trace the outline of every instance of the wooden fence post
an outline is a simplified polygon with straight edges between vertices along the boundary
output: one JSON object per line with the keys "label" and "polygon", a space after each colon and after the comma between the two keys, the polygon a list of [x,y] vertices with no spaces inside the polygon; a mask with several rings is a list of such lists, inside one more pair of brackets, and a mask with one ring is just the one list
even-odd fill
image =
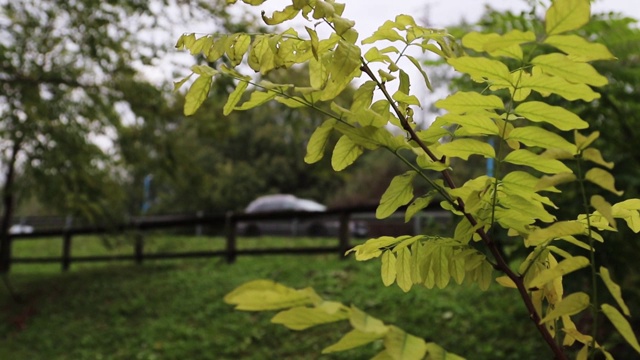
{"label": "wooden fence post", "polygon": [[140,228],[139,224],[136,223],[135,228],[135,237],[134,252],[135,260],[136,264],[140,265],[143,263],[144,255],[144,239],[143,234]]}
{"label": "wooden fence post", "polygon": [[236,236],[237,229],[236,228],[236,219],[233,212],[227,212],[225,220],[226,244],[226,257],[227,263],[234,263],[237,257]]}
{"label": "wooden fence post", "polygon": [[73,218],[69,214],[65,220],[65,225],[64,229],[65,231],[63,235],[63,243],[62,262],[61,267],[62,265],[62,271],[68,271],[70,267],[71,259],[71,254],[72,236],[70,232],[71,226],[72,228]]}
{"label": "wooden fence post", "polygon": [[68,271],[70,267],[71,259],[71,252],[72,236],[70,232],[66,232],[63,237],[63,243],[62,266],[62,271]]}
{"label": "wooden fence post", "polygon": [[340,214],[339,237],[339,246],[338,246],[340,254],[341,260],[346,258],[344,255],[346,251],[350,249],[350,230],[349,226],[350,220],[350,212],[342,212]]}

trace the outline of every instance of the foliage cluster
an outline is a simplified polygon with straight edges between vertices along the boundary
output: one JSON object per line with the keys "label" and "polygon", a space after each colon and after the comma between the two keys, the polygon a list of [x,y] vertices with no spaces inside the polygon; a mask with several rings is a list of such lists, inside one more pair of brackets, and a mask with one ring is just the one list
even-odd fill
{"label": "foliage cluster", "polygon": [[[193,114],[204,103],[215,77],[232,77],[238,82],[223,108],[225,114],[257,107],[272,100],[293,108],[313,108],[327,118],[309,138],[305,160],[311,164],[322,159],[329,134],[335,131],[341,135],[332,152],[331,165],[338,172],[353,164],[365,150],[384,149],[393,153],[409,170],[395,177],[381,198],[376,215],[384,219],[405,204],[407,220],[438,196],[441,206],[458,217],[457,226],[449,237],[423,235],[373,239],[351,250],[359,261],[381,258],[381,274],[384,285],[396,284],[406,292],[415,285],[443,288],[452,283],[474,283],[486,290],[493,281],[493,270],[499,271],[498,284],[516,290],[537,330],[557,359],[567,359],[566,347],[578,346],[577,359],[585,359],[598,353],[613,358],[606,345],[595,341],[602,313],[634,350],[640,353],[640,346],[626,318],[631,314],[608,269],[595,263],[596,243],[604,243],[603,232],[615,232],[622,221],[634,232],[640,231],[640,199],[630,199],[612,204],[585,183],[619,196],[611,170],[612,166],[593,145],[600,132],[585,133],[590,124],[572,111],[553,104],[551,98],[593,103],[602,96],[592,89],[609,83],[590,62],[616,59],[605,46],[580,36],[577,31],[590,21],[589,0],[556,0],[546,12],[544,27],[523,31],[515,28],[503,34],[471,32],[463,36],[460,43],[444,30],[419,27],[411,16],[401,15],[384,23],[373,35],[359,42],[370,49],[361,50],[353,21],[342,17],[344,4],[319,0],[299,0],[263,19],[270,26],[301,16],[331,28],[331,36],[321,40],[316,30],[306,26],[304,36],[292,28],[280,33],[254,35],[246,33],[206,35],[184,34],[176,46],[202,55],[212,62],[224,57],[229,62],[216,67],[197,65],[191,69],[196,77],[185,97],[184,114]],[[309,288],[297,290],[266,280],[258,280],[244,284],[226,296],[226,301],[245,311],[282,310],[271,320],[296,330],[346,319],[354,329],[323,352],[343,351],[381,340],[383,347],[375,359],[436,359],[457,357],[438,346],[365,314],[357,308],[326,300]],[[429,78],[418,60],[405,52],[411,46],[440,56],[453,68],[484,87],[479,91],[458,91],[434,104],[445,112],[426,129],[418,129],[413,120],[414,109],[423,105],[411,89],[411,80],[400,61],[418,69],[426,86],[431,89]],[[309,64],[309,84],[258,82],[238,71],[246,56],[247,67],[262,74],[300,64]],[[472,155],[494,160],[493,174],[474,177],[460,186],[453,182],[451,157],[463,160],[455,165],[462,166]],[[576,183],[579,189],[572,217],[558,218],[553,214],[558,207],[546,194],[559,193],[567,183]],[[581,291],[564,294],[563,277],[585,267],[591,272],[591,295]],[[525,259],[514,267],[500,246],[504,239],[521,242],[529,251]],[[349,109],[333,101],[356,77],[366,79],[354,93]],[[576,326],[571,317],[590,309],[593,321],[590,335]],[[598,302],[597,286],[607,287],[617,306]],[[431,185],[429,192],[414,194],[414,182],[419,180]],[[244,0],[258,6],[264,0]],[[176,82],[181,87],[189,78]]]}

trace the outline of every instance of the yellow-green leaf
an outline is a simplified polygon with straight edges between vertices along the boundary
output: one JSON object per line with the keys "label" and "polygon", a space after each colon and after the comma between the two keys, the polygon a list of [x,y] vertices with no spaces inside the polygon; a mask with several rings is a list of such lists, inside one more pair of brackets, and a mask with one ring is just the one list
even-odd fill
{"label": "yellow-green leaf", "polygon": [[419,360],[423,359],[427,351],[427,347],[424,340],[408,333],[394,326],[390,326],[390,329],[384,339],[384,345],[386,350],[393,359],[402,360]]}
{"label": "yellow-green leaf", "polygon": [[344,335],[339,341],[332,345],[322,350],[323,355],[324,354],[348,350],[365,345],[371,342],[381,338],[385,335],[372,332],[365,332],[355,329],[354,329]]}
{"label": "yellow-green leaf", "polygon": [[181,80],[179,81],[174,82],[174,90],[172,91],[176,92],[189,80],[194,73],[192,73],[190,74]]}
{"label": "yellow-green leaf", "polygon": [[395,23],[393,21],[387,20],[384,24],[377,29],[371,36],[361,41],[363,45],[375,43],[375,42],[380,40],[397,41],[406,41],[397,31],[392,28],[395,27]]}
{"label": "yellow-green leaf", "polygon": [[615,180],[612,174],[605,170],[598,168],[591,168],[585,175],[585,179],[619,196],[623,194],[623,191],[617,190],[615,188]]}
{"label": "yellow-green leaf", "polygon": [[583,256],[576,256],[571,258],[565,259],[560,262],[554,267],[542,271],[529,282],[528,288],[535,288],[539,289],[549,282],[559,277],[588,266],[590,262],[589,259]]}
{"label": "yellow-green leaf", "polygon": [[415,198],[413,202],[407,207],[405,214],[405,222],[409,222],[410,219],[418,212],[428,206],[433,198],[434,194],[430,192],[428,194]]}
{"label": "yellow-green leaf", "polygon": [[387,250],[382,253],[381,262],[382,262],[381,269],[381,275],[384,286],[389,286],[395,282],[397,273],[396,272],[396,256],[391,250]]}
{"label": "yellow-green leaf", "polygon": [[569,55],[569,57],[577,61],[613,60],[617,58],[609,51],[605,45],[597,43],[591,43],[582,37],[577,35],[553,35],[544,40],[544,43],[551,45]]}
{"label": "yellow-green leaf", "polygon": [[421,106],[420,102],[416,96],[414,95],[408,95],[400,91],[396,91],[392,96],[393,99],[400,103],[403,103],[409,105]]}
{"label": "yellow-green leaf", "polygon": [[577,221],[559,221],[545,228],[540,228],[535,230],[529,234],[525,241],[525,246],[537,246],[550,240],[559,238],[570,235],[578,235],[585,234],[587,230],[584,223]]}
{"label": "yellow-green leaf", "polygon": [[397,251],[396,268],[396,281],[398,285],[404,292],[408,292],[411,288],[413,284],[411,273],[411,260],[412,256],[410,251],[408,247],[404,247]]}
{"label": "yellow-green leaf", "polygon": [[309,140],[307,144],[307,152],[304,161],[309,164],[314,163],[322,159],[327,142],[328,142],[329,136],[335,124],[335,120],[328,120],[321,125],[315,129]]}
{"label": "yellow-green leaf", "polygon": [[484,50],[490,53],[501,49],[505,49],[510,47],[514,45],[521,45],[519,44],[535,41],[536,37],[534,33],[530,31],[523,32],[517,29],[514,29],[496,38],[491,41],[486,42],[483,47]]}
{"label": "yellow-green leaf", "polygon": [[226,116],[230,114],[233,110],[236,105],[241,99],[244,92],[248,86],[248,82],[240,80],[236,86],[234,90],[230,94],[226,103],[223,108],[223,114]]}
{"label": "yellow-green leaf", "polygon": [[599,269],[600,275],[603,281],[611,294],[623,312],[626,316],[630,316],[630,312],[628,307],[622,298],[622,294],[620,286],[612,280],[608,269],[601,266]]}
{"label": "yellow-green leaf", "polygon": [[583,292],[579,292],[577,293],[573,293],[562,299],[560,302],[556,303],[555,308],[544,317],[540,321],[541,324],[564,316],[569,316],[574,315],[582,311],[588,307],[590,303],[589,295]]}
{"label": "yellow-green leaf", "polygon": [[337,142],[332,155],[331,164],[335,171],[339,171],[343,170],[350,165],[354,163],[357,158],[363,153],[363,148],[355,143],[347,136],[343,135]]}
{"label": "yellow-green leaf", "polygon": [[449,111],[450,113],[457,114],[480,112],[482,113],[494,110],[495,109],[503,109],[504,107],[501,99],[494,95],[482,95],[476,92],[467,92],[459,91],[449,96],[445,99],[438,100],[435,104],[436,107]]}
{"label": "yellow-green leaf", "polygon": [[551,190],[557,185],[563,184],[569,182],[575,181],[578,178],[572,173],[560,173],[549,176],[546,175],[540,178],[538,182],[535,184],[534,191],[545,190]]}
{"label": "yellow-green leaf", "polygon": [[286,7],[281,11],[274,11],[271,17],[266,16],[264,10],[262,13],[262,18],[265,23],[269,25],[275,25],[280,24],[288,20],[295,18],[299,12],[294,5],[290,5]]}
{"label": "yellow-green leaf", "polygon": [[238,106],[233,109],[237,111],[242,111],[254,108],[263,104],[275,98],[277,94],[275,92],[267,91],[255,91],[251,93],[249,100]]}
{"label": "yellow-green leaf", "polygon": [[582,155],[583,159],[590,161],[594,163],[605,167],[609,169],[611,169],[615,166],[613,162],[608,162],[604,160],[601,153],[598,149],[594,148],[588,148],[584,150],[583,149]]}
{"label": "yellow-green leaf", "polygon": [[487,82],[493,85],[498,85],[507,86],[511,84],[511,75],[507,66],[500,61],[478,57],[462,56],[464,57],[452,58],[447,59],[448,63],[455,68],[456,71],[469,74],[475,82]]}
{"label": "yellow-green leaf", "polygon": [[202,104],[207,97],[212,84],[212,76],[201,75],[193,83],[188,91],[185,96],[184,113],[187,116],[193,115]]}
{"label": "yellow-green leaf", "polygon": [[453,141],[442,145],[438,149],[441,153],[449,157],[458,157],[468,161],[469,155],[480,155],[486,158],[495,158],[495,150],[490,144],[473,139],[457,139]]}
{"label": "yellow-green leaf", "polygon": [[529,101],[516,106],[515,113],[528,119],[535,122],[545,122],[550,124],[561,130],[566,131],[570,130],[587,128],[589,124],[574,113],[562,107],[549,105],[545,103],[536,101]]}
{"label": "yellow-green leaf", "polygon": [[412,56],[408,55],[403,55],[410,60],[410,61],[422,75],[424,82],[426,86],[429,90],[433,91],[433,88],[429,79],[427,75],[419,61]]}
{"label": "yellow-green leaf", "polygon": [[547,10],[546,17],[545,29],[547,35],[554,35],[580,28],[588,22],[590,17],[590,0],[561,0],[557,1],[554,1],[552,6]]}
{"label": "yellow-green leaf", "polygon": [[593,66],[587,63],[572,61],[567,55],[556,53],[540,55],[531,60],[531,63],[540,67],[545,73],[561,77],[570,82],[575,83],[583,83],[595,86],[603,86],[608,83],[608,79],[600,74]]}
{"label": "yellow-green leaf", "polygon": [[340,303],[336,302],[324,302],[316,307],[311,307],[301,306],[282,311],[275,315],[271,320],[272,323],[281,324],[286,327],[293,330],[303,330],[313,326],[349,319],[349,309]]}
{"label": "yellow-green leaf", "polygon": [[367,333],[374,333],[384,335],[389,331],[389,327],[385,325],[382,321],[364,312],[353,306],[351,308],[351,314],[349,320],[350,323],[354,329]]}
{"label": "yellow-green leaf", "polygon": [[240,64],[245,54],[249,48],[250,42],[251,44],[251,39],[249,35],[243,33],[239,33],[234,35],[229,42],[228,47],[226,52],[231,62],[231,65],[235,67]]}
{"label": "yellow-green leaf", "polygon": [[[569,82],[563,78],[556,76],[550,76],[545,74],[534,66],[531,76],[523,76],[520,81],[518,89],[523,90],[533,90],[539,93],[543,96],[547,96],[550,94],[556,94],[570,101],[580,100],[579,99],[590,102],[596,99],[600,98],[600,94],[594,91],[587,85],[583,83],[575,84]],[[521,101],[525,99],[518,99]]]}
{"label": "yellow-green leaf", "polygon": [[477,135],[485,134],[490,135],[500,135],[500,130],[491,116],[496,114],[494,113],[485,112],[487,113],[475,112],[476,113],[462,114],[458,114],[450,113],[440,116],[436,120],[437,123],[443,122],[447,124],[457,124],[462,126],[472,134]]}
{"label": "yellow-green leaf", "polygon": [[508,154],[503,161],[518,165],[522,165],[531,167],[541,172],[552,174],[566,172],[571,172],[571,169],[561,162],[557,160],[544,158],[526,149],[519,149]]}
{"label": "yellow-green leaf", "polygon": [[383,219],[391,215],[401,206],[408,204],[413,199],[413,187],[412,182],[417,173],[413,171],[409,171],[401,175],[395,176],[387,189],[381,198],[380,203],[376,210],[376,218]]}
{"label": "yellow-green leaf", "polygon": [[612,211],[612,205],[608,202],[600,195],[593,195],[590,200],[590,205],[598,211],[607,221],[611,227],[616,228],[616,222],[613,216]]}
{"label": "yellow-green leaf", "polygon": [[427,356],[425,360],[465,360],[463,357],[447,351],[443,348],[435,343],[430,342],[426,344],[427,346]]}
{"label": "yellow-green leaf", "polygon": [[614,307],[608,304],[602,304],[601,308],[606,317],[607,317],[618,331],[629,344],[640,354],[640,345],[630,324],[618,310]]}
{"label": "yellow-green leaf", "polygon": [[586,136],[583,135],[577,131],[574,131],[574,133],[575,143],[579,151],[585,149],[591,145],[594,141],[598,139],[600,134],[599,131],[595,131]]}
{"label": "yellow-green leaf", "polygon": [[479,52],[485,51],[485,45],[495,41],[500,38],[500,34],[492,33],[486,34],[473,31],[468,33],[462,37],[462,45],[465,47],[473,50]]}
{"label": "yellow-green leaf", "polygon": [[255,280],[246,283],[238,287],[224,297],[224,301],[229,304],[236,305],[236,309],[248,311],[257,311],[274,310],[299,306],[312,305],[321,302],[322,299],[310,288],[297,290],[269,280]]}
{"label": "yellow-green leaf", "polygon": [[547,149],[550,148],[557,148],[565,150],[575,154],[576,150],[576,146],[557,134],[549,131],[537,126],[525,126],[516,128],[510,132],[506,139],[509,140],[516,140],[530,147],[534,146]]}

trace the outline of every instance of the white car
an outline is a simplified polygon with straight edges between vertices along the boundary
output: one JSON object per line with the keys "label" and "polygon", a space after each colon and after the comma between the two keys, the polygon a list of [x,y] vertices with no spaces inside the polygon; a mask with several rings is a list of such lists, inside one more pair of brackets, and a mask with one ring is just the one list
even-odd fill
{"label": "white car", "polygon": [[[274,235],[305,236],[337,236],[339,232],[339,221],[334,218],[329,219],[319,218],[300,219],[290,218],[267,220],[260,220],[240,222],[238,228],[240,234],[247,236]],[[245,209],[245,213],[268,213],[292,211],[319,212],[324,212],[327,208],[326,206],[310,199],[304,199],[288,194],[274,194],[260,197],[251,202]],[[366,236],[367,231],[365,225],[353,222],[349,224],[352,235],[357,236]]]}

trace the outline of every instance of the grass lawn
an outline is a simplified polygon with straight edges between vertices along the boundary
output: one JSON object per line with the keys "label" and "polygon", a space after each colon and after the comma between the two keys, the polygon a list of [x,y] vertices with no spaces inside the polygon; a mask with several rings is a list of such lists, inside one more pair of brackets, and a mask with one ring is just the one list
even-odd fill
{"label": "grass lawn", "polygon": [[[396,286],[385,288],[380,281],[378,260],[359,264],[352,259],[340,260],[337,254],[307,256],[241,256],[235,264],[226,264],[221,258],[149,261],[140,266],[127,262],[95,264],[72,264],[71,271],[61,274],[59,264],[14,265],[9,279],[23,301],[15,303],[4,286],[0,287],[0,359],[330,359],[369,359],[382,348],[375,343],[363,349],[322,356],[320,351],[340,338],[350,328],[345,324],[332,324],[297,332],[269,323],[272,313],[254,313],[238,312],[222,302],[222,297],[236,286],[253,279],[268,278],[296,287],[312,286],[324,297],[355,305],[388,323],[393,323],[414,334],[439,343],[446,348],[470,359],[545,359],[551,357],[529,320],[514,292],[494,286],[486,293],[474,287],[452,286],[444,291],[415,288],[406,295]],[[224,240],[219,238],[151,236],[144,249],[152,252],[209,250],[224,246]],[[108,250],[97,237],[74,241],[73,254],[84,255],[131,253],[132,249],[127,239],[112,241]],[[15,242],[14,256],[43,256],[60,255],[61,240],[29,240]],[[241,240],[239,247],[285,245],[292,242],[313,245],[320,241],[325,245],[335,244],[335,240],[261,238]]]}

